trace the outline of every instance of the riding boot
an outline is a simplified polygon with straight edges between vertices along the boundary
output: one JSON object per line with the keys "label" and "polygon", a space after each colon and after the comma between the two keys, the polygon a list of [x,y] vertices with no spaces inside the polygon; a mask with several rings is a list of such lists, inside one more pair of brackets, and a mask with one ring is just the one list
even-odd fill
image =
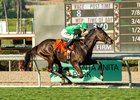
{"label": "riding boot", "polygon": [[70,50],[69,46],[73,43],[73,39],[69,40],[66,47],[67,51],[67,60],[70,60]]}
{"label": "riding boot", "polygon": [[68,41],[66,48],[67,50],[71,49],[68,47],[72,44],[74,40],[72,39]]}

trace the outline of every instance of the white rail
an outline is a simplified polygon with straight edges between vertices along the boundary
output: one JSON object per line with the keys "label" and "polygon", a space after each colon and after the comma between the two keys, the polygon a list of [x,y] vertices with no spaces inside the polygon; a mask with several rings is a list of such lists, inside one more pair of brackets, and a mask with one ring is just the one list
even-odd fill
{"label": "white rail", "polygon": [[[120,60],[118,59],[123,60],[124,60],[128,70],[129,80],[129,85],[131,88],[132,84],[132,79],[131,74],[130,67],[128,63],[128,60],[136,60],[140,61],[140,54],[115,54],[111,53],[113,54],[93,54],[93,59],[102,60],[107,60],[108,59],[112,60],[115,59],[113,60],[117,59]],[[26,56],[24,54],[20,55],[22,54],[10,54],[6,55],[2,54],[0,56],[0,60],[10,61],[9,62],[9,71],[11,71],[11,61],[14,60],[24,60],[24,56]],[[41,79],[39,70],[36,63],[35,62],[35,67],[37,71],[38,83],[39,86],[41,86]],[[42,58],[38,57],[36,57],[36,60],[44,60]]]}
{"label": "white rail", "polygon": [[[0,56],[0,60],[4,61],[8,61],[9,63],[9,71],[11,71],[11,61],[16,60],[21,61],[19,60],[24,60],[24,56],[26,55],[16,54],[6,54],[8,55],[1,54]],[[34,66],[37,71],[38,82],[38,86],[41,87],[41,79],[40,72],[36,64],[36,63],[35,61],[35,66]],[[44,59],[38,58],[36,59],[38,60],[42,60]]]}

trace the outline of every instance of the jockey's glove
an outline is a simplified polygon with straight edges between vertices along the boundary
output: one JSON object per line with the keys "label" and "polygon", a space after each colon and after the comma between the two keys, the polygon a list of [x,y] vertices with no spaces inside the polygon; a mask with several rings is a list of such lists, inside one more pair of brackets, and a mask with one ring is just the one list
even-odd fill
{"label": "jockey's glove", "polygon": [[85,37],[80,37],[80,39],[85,39]]}
{"label": "jockey's glove", "polygon": [[81,32],[81,36],[86,36],[88,34],[88,30],[82,33]]}

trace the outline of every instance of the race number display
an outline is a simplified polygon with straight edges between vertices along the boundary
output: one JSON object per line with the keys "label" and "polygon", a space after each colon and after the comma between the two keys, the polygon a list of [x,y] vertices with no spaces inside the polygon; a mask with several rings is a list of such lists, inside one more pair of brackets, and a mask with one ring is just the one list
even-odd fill
{"label": "race number display", "polygon": [[104,2],[102,3],[76,3],[66,4],[65,7],[65,15],[66,21],[65,25],[67,26],[75,24],[79,24],[83,22],[84,22],[88,23],[89,27],[89,29],[95,28],[98,24],[99,27],[103,27],[103,28],[109,35],[114,41],[114,44],[112,45],[107,45],[103,43],[100,42],[96,44],[96,45],[94,48],[94,53],[110,53],[108,52],[115,53],[130,53],[134,52],[135,53],[139,53],[140,51],[140,8],[140,2]]}

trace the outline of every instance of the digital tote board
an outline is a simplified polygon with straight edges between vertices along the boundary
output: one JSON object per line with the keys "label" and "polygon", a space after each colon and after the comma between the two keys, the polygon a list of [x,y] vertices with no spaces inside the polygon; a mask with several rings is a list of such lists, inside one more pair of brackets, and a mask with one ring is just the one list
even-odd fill
{"label": "digital tote board", "polygon": [[112,45],[107,45],[101,42],[98,42],[94,48],[93,52],[96,53],[140,53],[140,1],[136,1],[138,2],[114,2],[94,3],[77,3],[65,4],[65,14],[66,26],[72,25],[75,24],[79,24],[83,22],[84,22],[88,23],[90,29],[94,28],[97,25],[104,28],[104,29],[114,41],[114,44]]}

